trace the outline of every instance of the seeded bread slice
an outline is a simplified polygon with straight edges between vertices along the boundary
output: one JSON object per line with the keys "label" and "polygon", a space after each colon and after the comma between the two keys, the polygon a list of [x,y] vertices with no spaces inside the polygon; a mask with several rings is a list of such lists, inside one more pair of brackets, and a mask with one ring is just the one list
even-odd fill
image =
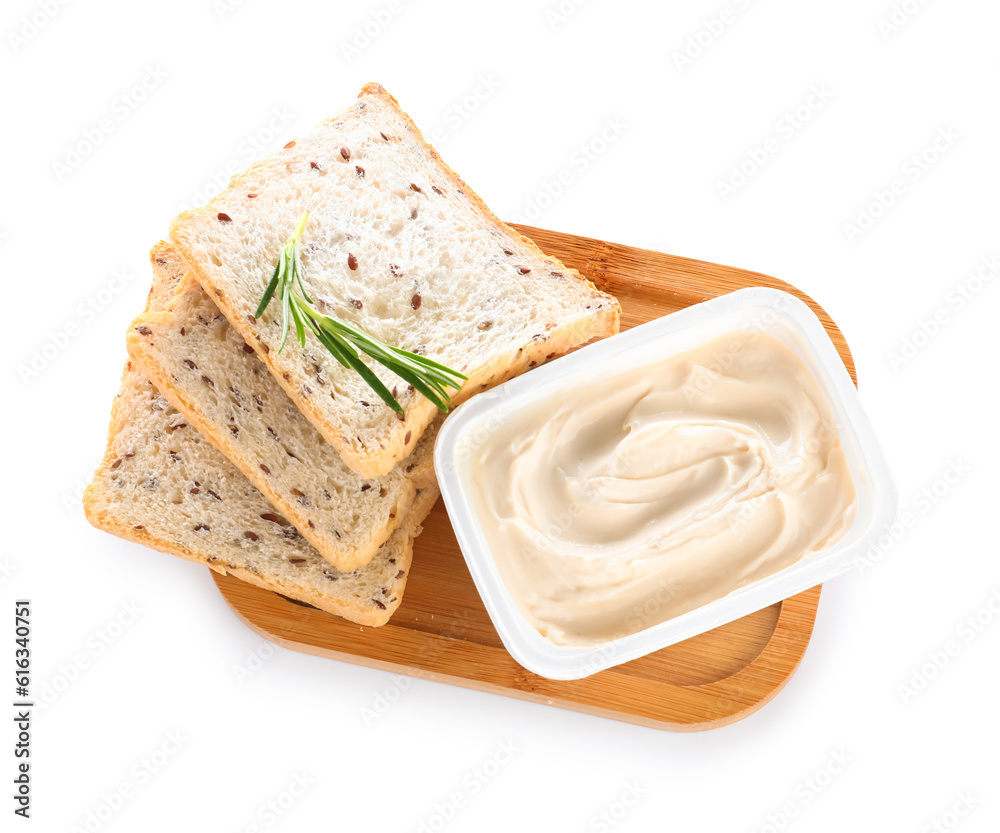
{"label": "seeded bread slice", "polygon": [[[149,311],[136,318],[127,335],[128,352],[160,392],[262,492],[265,496],[331,564],[341,570],[352,570],[369,562],[394,529],[400,525],[417,491],[411,477],[433,452],[433,431],[426,433],[412,455],[383,477],[365,478],[348,468],[335,450],[302,415],[261,362],[193,278],[186,277],[166,312]],[[327,383],[321,375],[313,384],[324,387]]]}
{"label": "seeded bread slice", "polygon": [[[93,525],[118,536],[181,557],[362,624],[376,626],[386,622],[401,602],[412,555],[412,541],[438,496],[430,459],[424,464],[415,501],[402,524],[365,567],[345,573],[334,568],[284,519],[234,466],[177,412],[130,360],[113,407],[106,454],[84,496],[85,513]],[[184,265],[165,245],[153,249],[154,284],[148,307],[164,306],[182,277]]]}
{"label": "seeded bread slice", "polygon": [[384,475],[409,454],[437,413],[434,405],[380,365],[371,365],[390,390],[395,388],[406,415],[402,420],[380,401],[357,374],[344,368],[310,335],[305,350],[291,340],[280,354],[281,304],[274,301],[259,321],[253,316],[282,249],[305,209],[311,212],[302,240],[304,282],[320,309],[350,321],[383,342],[429,356],[470,376],[454,403],[595,338],[618,332],[620,304],[496,218],[425,140],[391,95],[377,84],[367,84],[352,107],[249,168],[206,206],[180,215],[171,226],[171,239],[201,284],[237,330],[257,352],[296,405],[355,471],[369,477]]}

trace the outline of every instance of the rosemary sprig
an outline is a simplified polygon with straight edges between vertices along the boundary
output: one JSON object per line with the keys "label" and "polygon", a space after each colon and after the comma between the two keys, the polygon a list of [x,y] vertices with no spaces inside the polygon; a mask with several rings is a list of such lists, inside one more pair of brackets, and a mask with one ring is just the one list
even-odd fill
{"label": "rosemary sprig", "polygon": [[300,240],[309,216],[308,210],[302,214],[293,235],[281,250],[278,262],[254,316],[260,318],[276,294],[282,305],[282,335],[278,353],[284,349],[290,330],[294,327],[296,340],[305,348],[307,332],[311,332],[342,365],[356,371],[385,403],[397,413],[402,414],[404,410],[392,393],[371,369],[360,359],[359,350],[393,372],[430,400],[443,412],[447,412],[450,399],[447,388],[459,389],[467,376],[429,358],[384,344],[348,322],[325,315],[317,310],[303,283],[300,250]]}

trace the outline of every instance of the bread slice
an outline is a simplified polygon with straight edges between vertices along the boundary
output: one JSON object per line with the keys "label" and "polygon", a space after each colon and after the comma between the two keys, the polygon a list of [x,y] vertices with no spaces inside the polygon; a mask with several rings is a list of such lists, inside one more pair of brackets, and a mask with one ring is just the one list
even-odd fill
{"label": "bread slice", "polygon": [[[425,434],[413,455],[382,477],[364,478],[347,467],[333,447],[306,420],[257,357],[196,282],[188,276],[170,303],[169,311],[148,311],[135,319],[127,335],[128,352],[163,395],[233,463],[330,563],[341,570],[352,570],[367,563],[403,519],[417,490],[412,478],[433,451],[433,436]],[[326,385],[322,375],[313,384]]]}
{"label": "bread slice", "polygon": [[384,475],[409,454],[437,413],[434,405],[380,365],[371,365],[390,390],[396,388],[405,412],[403,420],[381,402],[357,374],[342,367],[310,334],[305,350],[291,340],[280,354],[281,304],[273,302],[259,321],[253,316],[282,249],[305,209],[311,212],[302,240],[303,277],[308,290],[324,311],[350,321],[382,342],[427,355],[470,376],[454,403],[590,340],[618,332],[620,304],[496,218],[425,140],[391,95],[377,84],[367,84],[352,107],[250,167],[205,207],[181,214],[172,224],[170,237],[195,276],[237,330],[258,353],[296,405],[355,471],[369,477]]}
{"label": "bread slice", "polygon": [[[180,415],[130,361],[125,368],[120,391],[113,407],[106,454],[84,496],[85,513],[93,525],[118,536],[205,565],[221,573],[229,573],[251,583],[365,625],[384,625],[401,602],[412,555],[412,541],[438,495],[429,457],[420,473],[418,494],[404,522],[381,547],[368,566],[349,572],[337,571],[284,519],[234,466]],[[152,251],[155,280],[148,307],[164,306],[181,278],[185,265],[164,245]]]}

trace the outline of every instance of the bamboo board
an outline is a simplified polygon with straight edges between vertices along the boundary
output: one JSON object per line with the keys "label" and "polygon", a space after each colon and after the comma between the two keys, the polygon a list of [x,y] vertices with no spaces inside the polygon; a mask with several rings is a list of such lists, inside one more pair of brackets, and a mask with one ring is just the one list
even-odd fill
{"label": "bamboo board", "polygon": [[[417,540],[403,603],[386,626],[368,629],[232,578],[213,573],[217,585],[238,616],[251,628],[281,646],[313,654],[671,731],[701,730],[729,724],[753,712],[773,698],[798,667],[811,635],[820,594],[819,586],[743,618],[647,656],[578,681],[552,681],[533,674],[516,663],[504,649],[478,595],[452,531],[442,502],[438,503]],[[845,340],[825,311],[799,290],[763,274],[530,227],[518,227],[546,250],[621,300],[623,330],[738,288],[761,285],[787,290],[804,300],[819,315],[855,382],[854,364]]]}

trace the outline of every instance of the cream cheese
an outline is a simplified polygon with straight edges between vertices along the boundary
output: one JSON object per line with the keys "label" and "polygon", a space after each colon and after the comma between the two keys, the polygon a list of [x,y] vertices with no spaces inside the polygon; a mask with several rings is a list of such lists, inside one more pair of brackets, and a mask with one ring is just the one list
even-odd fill
{"label": "cream cheese", "polygon": [[473,501],[503,581],[524,616],[543,636],[560,645],[591,646],[636,632],[723,597],[827,547],[844,534],[855,514],[856,493],[828,402],[797,354],[776,337],[752,329],[733,333],[685,353],[584,386],[563,391],[513,414],[474,451],[469,464]]}

